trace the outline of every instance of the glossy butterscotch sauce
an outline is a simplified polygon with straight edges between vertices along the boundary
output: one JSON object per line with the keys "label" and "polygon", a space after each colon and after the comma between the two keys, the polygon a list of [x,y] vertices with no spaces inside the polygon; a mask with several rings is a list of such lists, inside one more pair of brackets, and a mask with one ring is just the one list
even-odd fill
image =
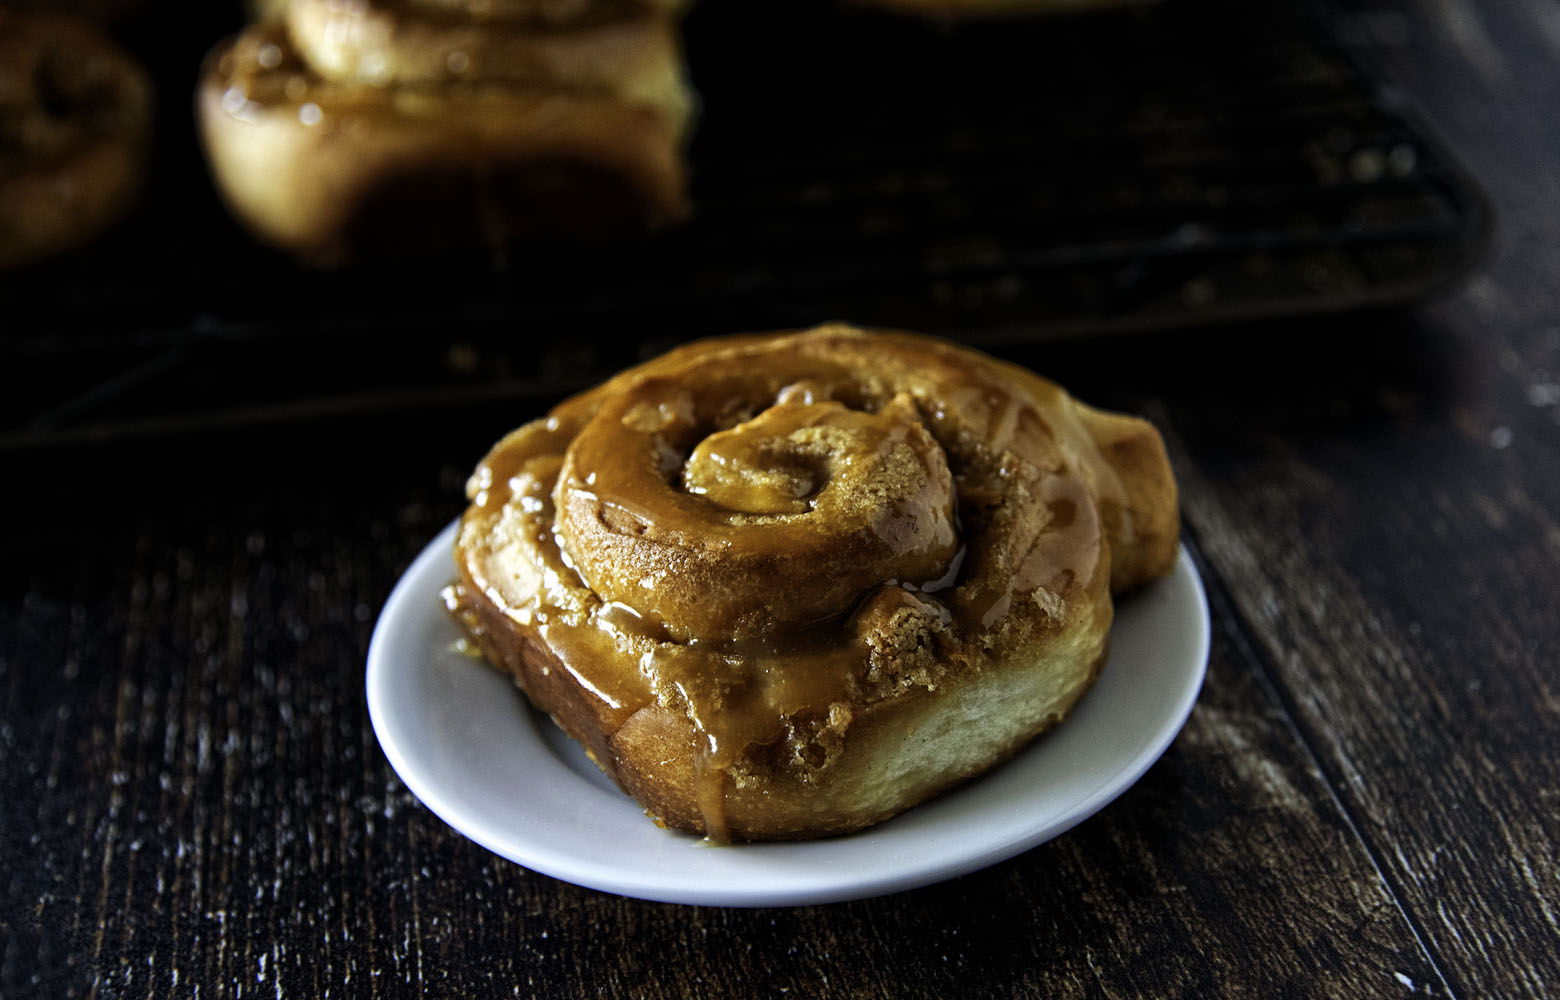
{"label": "glossy butterscotch sauce", "polygon": [[1060,625],[1071,603],[1100,595],[1111,564],[1096,497],[1121,490],[1106,465],[1081,473],[1094,448],[1064,393],[1036,377],[1017,378],[993,361],[928,339],[828,327],[797,335],[727,339],[692,345],[620,376],[509,435],[488,455],[469,482],[470,506],[457,543],[457,610],[477,631],[504,629],[541,644],[594,702],[605,737],[652,703],[687,719],[694,737],[696,792],[706,834],[724,839],[724,799],[757,759],[810,776],[824,774],[830,754],[859,712],[914,687],[933,689],[953,672],[981,670]]}

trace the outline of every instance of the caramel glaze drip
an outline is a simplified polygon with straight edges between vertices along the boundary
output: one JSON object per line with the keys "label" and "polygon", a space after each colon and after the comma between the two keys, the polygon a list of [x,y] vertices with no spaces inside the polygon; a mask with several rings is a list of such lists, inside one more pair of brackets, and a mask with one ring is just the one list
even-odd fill
{"label": "caramel glaze drip", "polygon": [[473,504],[463,523],[456,604],[470,607],[469,592],[482,592],[519,630],[544,642],[578,683],[599,698],[598,718],[608,735],[651,702],[684,713],[698,734],[697,791],[707,835],[726,839],[725,788],[746,754],[779,755],[801,769],[816,765],[818,730],[845,731],[855,707],[915,684],[936,685],[935,670],[978,670],[1014,636],[1040,635],[1111,568],[1096,498],[1121,491],[1060,389],[1027,373],[1022,379],[978,355],[926,339],[826,327],[790,336],[725,339],[695,344],[625,373],[506,437],[485,459],[467,486]]}

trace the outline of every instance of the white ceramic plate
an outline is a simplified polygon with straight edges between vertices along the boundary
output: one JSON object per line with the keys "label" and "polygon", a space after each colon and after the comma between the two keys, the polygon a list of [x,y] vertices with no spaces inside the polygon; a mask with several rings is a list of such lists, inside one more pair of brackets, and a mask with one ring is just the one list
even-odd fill
{"label": "white ceramic plate", "polygon": [[1202,683],[1209,649],[1209,618],[1200,579],[1183,549],[1172,575],[1119,604],[1108,667],[1066,723],[990,774],[863,833],[822,841],[714,847],[695,837],[659,829],[545,716],[531,710],[511,681],[455,650],[461,631],[445,612],[437,594],[452,578],[453,525],[423,551],[394,589],[376,626],[368,656],[367,693],[372,723],[390,763],[417,797],[456,830],[505,858],[562,880],[627,896],[678,903],[747,906],[812,904],[901,891],[956,876],[1008,859],[1068,830],[1125,792],[1161,755],[1183,725]]}

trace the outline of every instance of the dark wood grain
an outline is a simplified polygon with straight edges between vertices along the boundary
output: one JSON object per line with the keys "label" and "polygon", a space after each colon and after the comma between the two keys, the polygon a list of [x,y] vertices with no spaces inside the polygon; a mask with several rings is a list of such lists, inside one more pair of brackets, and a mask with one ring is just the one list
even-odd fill
{"label": "dark wood grain", "polygon": [[1166,432],[1183,486],[1187,532],[1209,584],[1216,633],[1207,686],[1184,732],[1160,763],[1116,803],[1065,836],[998,867],[914,892],[831,906],[751,910],[654,905],[573,887],[500,860],[446,828],[408,793],[378,750],[364,706],[363,663],[374,617],[401,570],[459,509],[461,478],[493,436],[526,417],[491,398],[419,413],[204,432],[196,427],[130,444],[76,445],[14,456],[5,472],[12,526],[0,539],[0,997],[824,996],[1229,997],[1548,997],[1560,990],[1560,689],[1560,188],[1560,28],[1550,2],[1342,3],[1340,32],[1411,100],[1485,181],[1502,221],[1490,257],[1467,285],[1420,310],[1007,350],[1097,402],[1147,412]]}
{"label": "dark wood grain", "polygon": [[[1208,687],[1182,741],[1123,801],[1061,840],[1001,866],[945,885],[874,901],[790,910],[718,910],[627,901],[531,874],[468,843],[415,803],[376,749],[363,705],[362,666],[372,615],[401,568],[454,510],[455,467],[411,480],[402,469],[366,462],[351,475],[308,469],[308,482],[287,485],[282,463],[266,460],[270,491],[216,511],[200,496],[158,495],[120,520],[30,549],[24,613],[2,623],[37,659],[5,665],[6,773],[13,776],[5,856],[29,861],[11,868],[6,942],[0,981],[8,995],[137,996],[226,995],[528,995],[723,996],[790,991],[803,995],[1230,996],[1405,996],[1407,981],[1441,991],[1436,971],[1244,648],[1221,626]],[[207,466],[207,482],[222,493],[236,487],[246,465]],[[363,499],[348,512],[322,502],[351,483]]]}
{"label": "dark wood grain", "polygon": [[[1554,216],[1560,207],[1559,34],[1553,4],[1428,4],[1424,22],[1390,11],[1385,39],[1375,10],[1374,52],[1442,114],[1437,118],[1490,188],[1503,223],[1490,261],[1461,293],[1423,312],[1413,346],[1445,384],[1379,378],[1373,388],[1322,378],[1301,402],[1328,414],[1328,422],[1286,427],[1294,397],[1253,408],[1251,399],[1171,417],[1191,521],[1285,692],[1284,701],[1372,855],[1458,996],[1547,995],[1560,987],[1560,796],[1560,702],[1555,688],[1560,639],[1560,391],[1560,255]],[[1469,65],[1473,72],[1448,75],[1450,65]]]}

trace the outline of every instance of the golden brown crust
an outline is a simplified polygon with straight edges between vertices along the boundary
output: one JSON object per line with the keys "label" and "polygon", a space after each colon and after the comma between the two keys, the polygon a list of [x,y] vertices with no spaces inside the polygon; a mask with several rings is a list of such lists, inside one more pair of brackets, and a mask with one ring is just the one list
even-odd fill
{"label": "golden brown crust", "polygon": [[129,205],[140,186],[151,123],[151,90],[142,70],[98,31],[83,22],[54,16],[27,16],[0,10],[0,268],[30,262],[83,244],[114,222]]}
{"label": "golden brown crust", "polygon": [[1179,546],[1179,520],[1178,493],[1162,438],[1151,426],[1138,419],[1098,410],[1079,404],[1078,413],[1105,461],[1116,470],[1125,490],[1119,503],[1102,503],[1102,513],[1113,536],[1112,589],[1119,594],[1171,573]]}
{"label": "golden brown crust", "polygon": [[[1113,483],[1102,483],[1090,476],[1090,484],[1112,543],[1112,591],[1119,594],[1170,573],[1178,552],[1180,526],[1177,488],[1162,438],[1152,426],[1140,418],[1104,411],[1076,401],[1070,411],[1082,433],[1078,437],[1091,443],[1093,451],[1078,462],[1086,476],[1094,469],[1109,468],[1115,472]],[[1049,383],[1019,366],[998,362],[1006,373],[1017,382],[1038,383],[1042,392]]]}
{"label": "golden brown crust", "polygon": [[1086,409],[1049,382],[965,349],[908,334],[869,333],[838,325],[787,336],[730,338],[691,345],[619,376],[504,438],[478,469],[457,543],[452,605],[492,662],[510,673],[646,810],[670,826],[724,838],[820,837],[876,823],[1003,760],[1066,715],[1103,663],[1111,615],[1112,560],[1128,565],[1123,587],[1162,569],[1163,532],[1176,518],[1168,468],[1146,423]]}
{"label": "golden brown crust", "polygon": [[[375,32],[378,7],[301,4],[285,22],[255,26],[208,57],[197,100],[203,143],[219,188],[234,214],[267,241],[322,264],[338,261],[360,251],[504,243],[534,235],[592,236],[664,225],[688,213],[681,153],[690,102],[682,80],[676,40],[666,25],[646,18],[539,35],[501,34],[529,52],[531,59],[512,72],[494,71],[510,63],[458,50],[472,38],[449,26],[404,38],[395,30]],[[333,78],[296,51],[294,37],[305,38],[342,78]],[[462,70],[458,79],[433,77],[429,53]],[[344,31],[337,20],[355,18],[363,30]],[[344,37],[359,38],[353,45],[326,42]]]}

